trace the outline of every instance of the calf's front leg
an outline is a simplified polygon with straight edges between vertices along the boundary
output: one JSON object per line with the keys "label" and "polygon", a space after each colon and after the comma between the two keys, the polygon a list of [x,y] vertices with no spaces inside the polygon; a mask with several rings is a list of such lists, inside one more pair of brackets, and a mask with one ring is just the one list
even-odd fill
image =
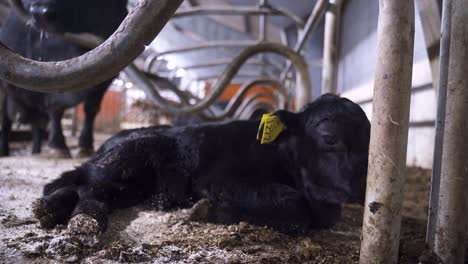
{"label": "calf's front leg", "polygon": [[209,208],[206,212],[206,221],[230,224],[245,221],[257,225],[264,226],[268,226],[274,229],[285,233],[296,234],[301,233],[310,228],[313,221],[313,211],[305,197],[297,190],[291,187],[280,184],[272,184],[258,188],[244,187],[234,188],[230,187],[230,190],[223,190],[211,193],[209,199]]}

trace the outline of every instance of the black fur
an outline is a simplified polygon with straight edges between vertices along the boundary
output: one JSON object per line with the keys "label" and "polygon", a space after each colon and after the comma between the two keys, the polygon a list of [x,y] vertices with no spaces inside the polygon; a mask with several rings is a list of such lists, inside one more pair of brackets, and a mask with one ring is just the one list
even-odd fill
{"label": "black fur", "polygon": [[[273,143],[262,145],[255,139],[259,122],[254,120],[180,127],[149,128],[122,132],[107,142],[89,161],[72,171],[66,172],[58,179],[45,186],[43,199],[34,211],[42,225],[48,227],[65,222],[61,216],[74,207],[70,217],[81,213],[93,216],[99,221],[103,231],[107,223],[106,216],[113,209],[135,205],[152,196],[156,196],[162,208],[187,207],[202,198],[207,198],[212,206],[206,220],[223,223],[248,221],[254,224],[267,225],[284,232],[295,232],[313,228],[330,227],[340,219],[341,203],[352,202],[364,203],[370,124],[365,114],[359,106],[346,99],[331,95],[324,95],[297,114],[282,110],[275,113],[287,127]],[[48,204],[51,199],[70,190],[78,194],[78,201],[71,193],[60,209]],[[58,217],[46,218],[40,216],[44,210]]]}
{"label": "black fur", "polygon": [[[22,0],[25,10],[30,10],[32,16],[31,25],[27,25],[16,16],[14,12],[10,12],[0,32],[0,40],[11,49],[25,57],[36,60],[49,61],[57,61],[64,60],[84,54],[88,50],[77,45],[71,44],[55,33],[65,32],[78,33],[88,32],[107,39],[120,24],[126,14],[126,0]],[[77,92],[71,92],[55,94],[34,92],[25,90],[4,82],[1,86],[6,95],[2,104],[3,110],[0,156],[9,155],[8,136],[11,129],[12,120],[31,124],[33,132],[33,153],[40,153],[42,132],[45,128],[45,124],[50,120],[49,147],[60,151],[64,153],[68,153],[60,122],[65,109],[75,106],[84,101],[85,120],[79,141],[79,148],[89,151],[93,149],[93,125],[95,117],[99,110],[101,100],[111,81],[109,80],[89,89]],[[33,12],[38,9],[49,11],[45,12]]]}

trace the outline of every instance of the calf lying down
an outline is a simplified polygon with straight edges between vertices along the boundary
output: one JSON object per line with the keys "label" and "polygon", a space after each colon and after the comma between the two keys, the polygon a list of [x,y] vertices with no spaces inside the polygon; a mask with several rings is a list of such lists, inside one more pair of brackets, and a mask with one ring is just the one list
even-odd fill
{"label": "calf lying down", "polygon": [[90,219],[97,223],[98,230],[102,232],[107,228],[107,216],[113,209],[128,207],[142,202],[150,197],[157,200],[160,209],[187,207],[204,198],[209,201],[209,207],[204,220],[220,223],[232,223],[244,221],[260,225],[266,225],[283,232],[299,232],[311,228],[322,228],[332,226],[340,219],[341,203],[357,202],[364,203],[370,123],[361,108],[349,100],[332,95],[324,95],[298,113],[280,110],[265,120],[259,133],[260,142],[256,137],[260,122],[254,120],[180,127],[168,127],[139,129],[121,132],[105,143],[90,160],[73,170],[65,172],[61,176],[44,187],[43,196],[34,203],[33,210],[42,227],[51,228],[58,224],[65,224],[71,219]]}

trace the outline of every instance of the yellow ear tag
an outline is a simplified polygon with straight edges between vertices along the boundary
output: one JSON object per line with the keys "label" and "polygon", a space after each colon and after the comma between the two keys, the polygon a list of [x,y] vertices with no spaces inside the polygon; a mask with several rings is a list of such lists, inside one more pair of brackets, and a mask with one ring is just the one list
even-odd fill
{"label": "yellow ear tag", "polygon": [[261,140],[261,144],[264,144],[273,142],[280,134],[284,129],[285,127],[284,125],[278,117],[274,115],[270,114],[264,114],[262,117],[259,127],[257,135],[257,140]]}

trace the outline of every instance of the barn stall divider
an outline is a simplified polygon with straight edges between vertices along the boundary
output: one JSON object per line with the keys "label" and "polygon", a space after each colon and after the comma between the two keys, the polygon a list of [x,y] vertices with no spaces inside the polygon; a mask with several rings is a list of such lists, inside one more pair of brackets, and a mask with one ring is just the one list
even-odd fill
{"label": "barn stall divider", "polygon": [[404,179],[405,175],[407,142],[413,59],[414,37],[414,1],[379,0],[379,7],[377,62],[374,84],[373,111],[369,152],[369,161],[365,204],[360,259],[360,263],[396,263],[398,254]]}
{"label": "barn stall divider", "polygon": [[[402,195],[406,154],[414,33],[414,1],[379,0],[378,52],[373,103],[373,113],[369,159],[369,166],[363,229],[363,240],[361,244],[360,263],[397,263],[400,233]],[[427,236],[427,246],[445,263],[464,263],[464,246],[467,223],[467,200],[466,189],[468,182],[467,154],[468,132],[466,117],[468,110],[468,82],[465,77],[468,70],[468,49],[466,41],[468,34],[468,0],[443,0],[443,21],[441,27],[442,36],[439,80],[437,129],[431,188],[431,194]]]}

